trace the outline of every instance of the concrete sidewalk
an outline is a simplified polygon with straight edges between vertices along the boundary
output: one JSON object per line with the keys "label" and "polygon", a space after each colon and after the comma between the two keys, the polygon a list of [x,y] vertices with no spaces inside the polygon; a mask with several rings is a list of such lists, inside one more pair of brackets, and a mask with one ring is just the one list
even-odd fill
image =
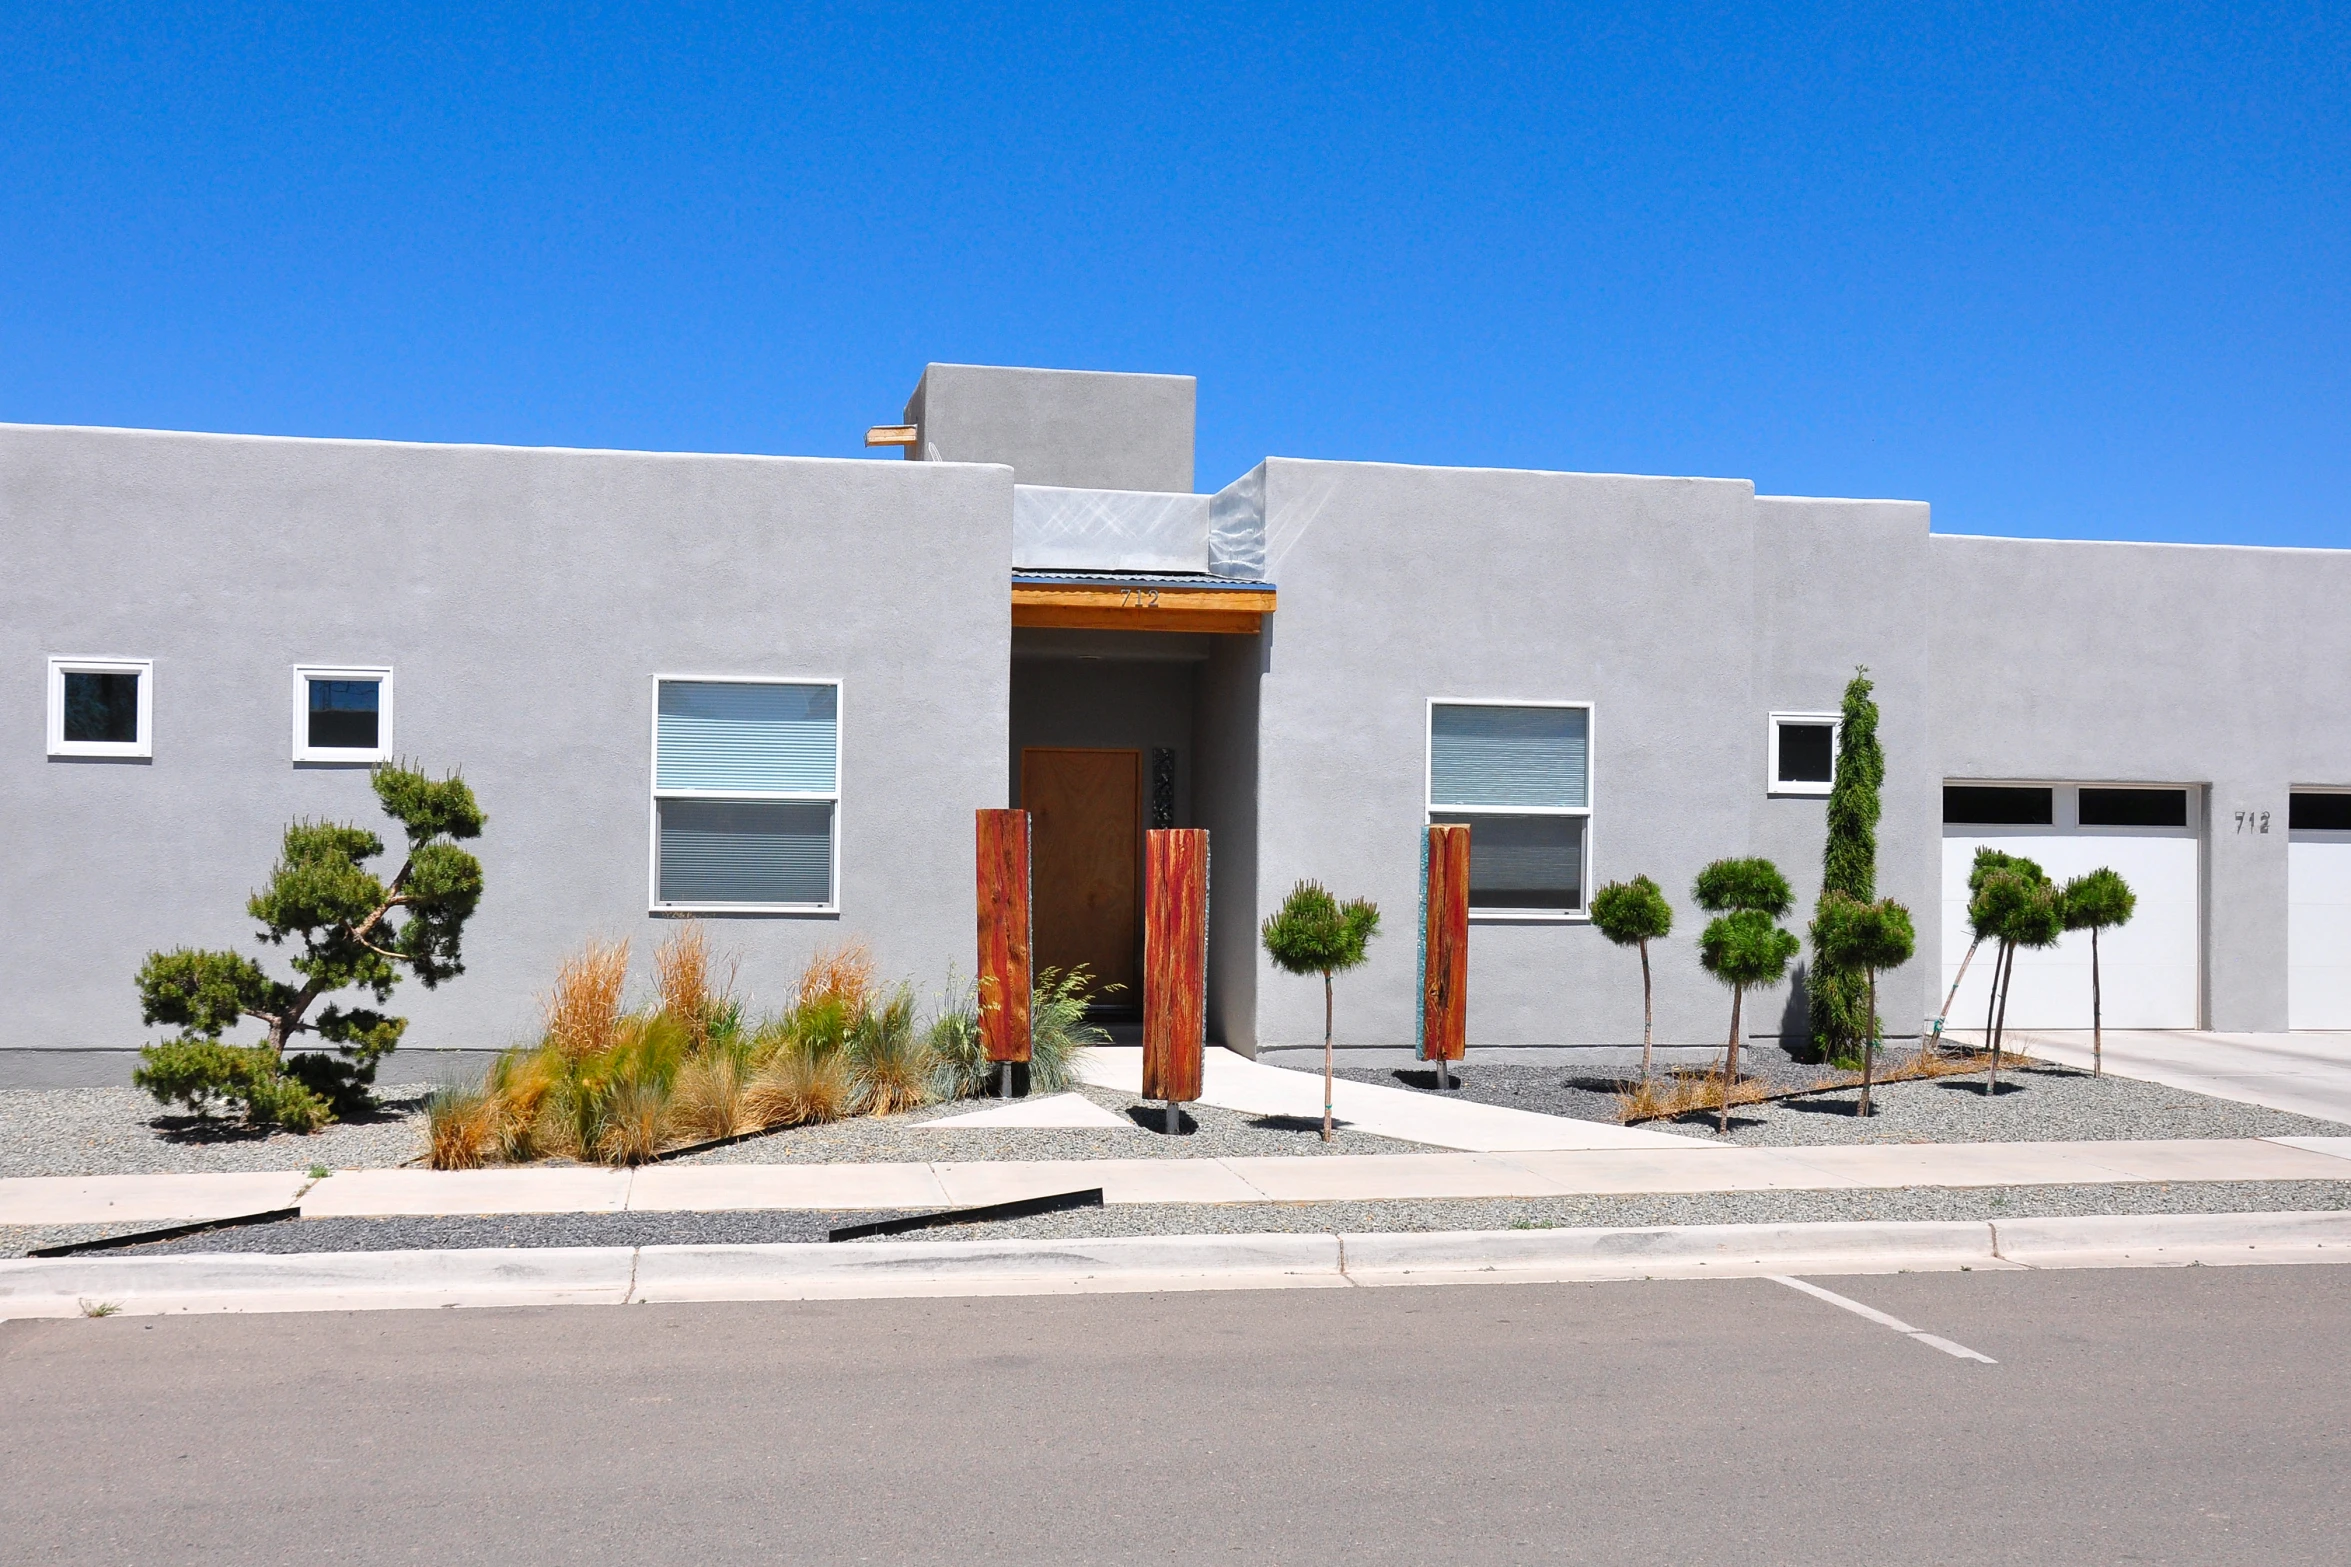
{"label": "concrete sidewalk", "polygon": [[999,1202],[1100,1185],[1113,1204],[1201,1204],[1552,1197],[1631,1194],[2351,1179],[2351,1138],[1747,1148],[1673,1139],[1663,1148],[1307,1157],[838,1164],[524,1168],[460,1172],[351,1170],[325,1178],[185,1175],[0,1180],[0,1224],[175,1223],[298,1204],[304,1217],[937,1208]]}
{"label": "concrete sidewalk", "polygon": [[[1341,1079],[1333,1084],[1334,1115],[1357,1130],[1436,1147],[1477,1152],[1685,1147],[1693,1138],[1478,1103],[1470,1100]],[[1205,1051],[1201,1104],[1245,1113],[1320,1121],[1324,1104],[1322,1074],[1261,1065],[1218,1046]],[[1115,1045],[1092,1048],[1082,1060],[1079,1076],[1089,1085],[1119,1093],[1141,1095],[1141,1048]]]}
{"label": "concrete sidewalk", "polygon": [[[2106,1072],[2220,1098],[2351,1124],[2351,1033],[2231,1033],[2107,1029],[2103,1040]],[[2089,1069],[2094,1058],[2090,1031],[2011,1031],[2006,1036],[2011,1047],[2063,1065]],[[1980,1042],[1981,1030],[1948,1034],[1955,1041]]]}
{"label": "concrete sidewalk", "polygon": [[54,1259],[0,1262],[0,1319],[76,1317],[103,1307],[130,1315],[1228,1290],[2105,1267],[2351,1262],[2351,1212],[2064,1218],[1988,1222],[1783,1224],[1408,1234],[1265,1234],[1042,1241],[614,1247]]}

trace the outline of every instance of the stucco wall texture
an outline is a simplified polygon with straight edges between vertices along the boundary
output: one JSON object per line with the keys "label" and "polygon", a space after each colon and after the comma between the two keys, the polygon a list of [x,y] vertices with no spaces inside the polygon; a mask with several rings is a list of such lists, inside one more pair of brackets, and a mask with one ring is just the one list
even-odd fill
{"label": "stucco wall texture", "polygon": [[[130,978],[147,950],[186,943],[253,948],[242,906],[293,816],[380,822],[363,771],[289,760],[293,665],[392,665],[398,752],[434,769],[461,767],[488,809],[488,896],[468,939],[469,973],[439,993],[401,987],[412,1047],[490,1049],[524,1036],[559,959],[588,935],[630,938],[643,962],[667,925],[648,913],[651,706],[657,673],[842,679],[840,914],[713,919],[750,995],[779,1000],[813,948],[863,939],[886,975],[933,987],[972,966],[971,810],[1007,802],[1018,740],[1175,745],[1186,754],[1180,816],[1212,830],[1211,1036],[1244,1050],[1320,1041],[1320,985],[1272,970],[1256,925],[1301,877],[1379,902],[1386,920],[1367,967],[1340,982],[1339,1042],[1389,1048],[1413,1041],[1418,874],[1431,698],[1592,703],[1587,885],[1648,873],[1676,904],[1678,929],[1654,950],[1660,1043],[1719,1045],[1728,997],[1697,965],[1693,876],[1720,855],[1767,854],[1795,883],[1799,929],[1818,887],[1826,802],[1769,789],[1768,714],[1833,711],[1857,666],[1875,681],[1887,762],[1878,887],[1914,910],[1923,957],[1883,984],[1881,1010],[1898,1033],[1938,1004],[1940,789],[1946,779],[2183,784],[2206,792],[2204,1013],[2216,1029],[2285,1027],[2287,792],[2351,784],[2351,553],[1932,537],[1924,503],[1757,496],[1747,481],[1268,460],[1262,470],[1269,571],[1281,603],[1262,634],[1114,645],[1122,632],[1026,633],[1025,651],[1104,656],[1027,669],[1019,703],[1008,593],[1013,482],[1190,490],[1194,393],[1190,378],[931,366],[910,408],[940,459],[914,463],[406,445],[0,425],[0,725],[0,1082],[24,1081],[31,1051],[116,1051],[88,1080],[119,1082],[141,1031]],[[1640,1038],[1639,962],[1580,919],[1479,919],[1471,936],[1471,1047],[1622,1045]],[[153,761],[58,761],[42,754],[45,658],[63,654],[155,660]],[[1801,1025],[1801,977],[1749,1001],[1753,1033]],[[2243,809],[2271,812],[2268,835],[2230,830]]]}
{"label": "stucco wall texture", "polygon": [[[362,770],[291,763],[291,668],[304,662],[393,666],[397,751],[431,770],[461,769],[487,810],[486,897],[466,939],[468,973],[435,993],[405,982],[390,1009],[411,1017],[410,1046],[488,1049],[525,1035],[560,957],[589,935],[633,940],[640,981],[665,922],[648,918],[651,717],[656,673],[841,678],[840,914],[714,920],[719,945],[741,953],[744,988],[780,999],[813,948],[847,938],[869,941],[883,973],[938,985],[952,960],[970,972],[973,807],[1004,803],[1007,741],[1011,471],[995,466],[636,454],[0,427],[0,521],[11,563],[0,583],[0,710],[12,742],[0,750],[0,1001],[7,1047],[135,1046],[142,1037],[131,978],[147,950],[184,944],[255,947],[242,900],[265,880],[284,823],[308,815],[386,826]],[[155,660],[153,762],[48,760],[42,744],[46,657],[63,653]]]}

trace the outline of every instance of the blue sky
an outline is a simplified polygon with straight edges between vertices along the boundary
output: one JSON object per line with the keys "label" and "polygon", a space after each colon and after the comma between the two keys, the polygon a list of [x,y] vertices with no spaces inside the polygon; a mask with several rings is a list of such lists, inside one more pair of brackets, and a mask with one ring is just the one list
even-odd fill
{"label": "blue sky", "polygon": [[1219,485],[1263,455],[1747,476],[1768,492],[1923,497],[1943,531],[2351,546],[2351,8],[2332,6],[1305,7],[589,6],[40,7],[0,5],[0,419],[418,439],[857,455],[865,426],[894,418],[927,359],[1186,372],[1200,377],[1200,484]]}

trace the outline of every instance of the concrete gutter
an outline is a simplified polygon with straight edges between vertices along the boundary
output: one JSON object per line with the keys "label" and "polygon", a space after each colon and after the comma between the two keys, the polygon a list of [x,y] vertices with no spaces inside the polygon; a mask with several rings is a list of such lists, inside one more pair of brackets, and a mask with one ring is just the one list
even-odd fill
{"label": "concrete gutter", "polygon": [[2351,1261],[2351,1212],[2060,1218],[1978,1222],[1743,1225],[1412,1234],[1277,1234],[1012,1241],[496,1249],[279,1255],[222,1254],[0,1261],[0,1319],[74,1317],[108,1306],[131,1315],[159,1314],[1001,1295],[1854,1274],[2043,1268],[2327,1263]]}

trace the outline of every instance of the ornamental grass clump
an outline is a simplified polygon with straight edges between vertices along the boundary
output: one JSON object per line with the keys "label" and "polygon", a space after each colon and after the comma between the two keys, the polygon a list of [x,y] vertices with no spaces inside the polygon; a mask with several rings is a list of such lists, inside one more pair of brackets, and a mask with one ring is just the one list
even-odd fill
{"label": "ornamental grass clump", "polygon": [[[951,990],[938,1018],[924,1024],[910,989],[882,990],[870,954],[858,944],[826,949],[810,957],[783,1012],[754,1017],[733,993],[736,965],[713,956],[703,927],[688,920],[672,931],[653,954],[654,995],[634,1011],[625,1006],[629,944],[590,941],[560,965],[537,1040],[502,1052],[479,1089],[444,1089],[428,1102],[428,1164],[447,1169],[555,1158],[633,1166],[691,1145],[866,1114],[889,1116],[980,1089],[985,1077],[970,989]],[[1038,978],[1035,1083],[1049,1092],[1069,1086],[1084,1048],[1108,1037],[1086,1023],[1087,975],[1047,970]]]}

